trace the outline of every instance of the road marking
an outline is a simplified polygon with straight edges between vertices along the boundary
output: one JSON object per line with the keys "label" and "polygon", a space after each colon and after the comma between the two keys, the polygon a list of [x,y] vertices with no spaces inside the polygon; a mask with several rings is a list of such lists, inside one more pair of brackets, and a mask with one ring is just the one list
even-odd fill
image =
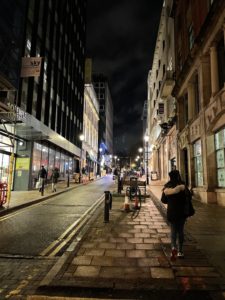
{"label": "road marking", "polygon": [[[54,256],[69,242],[76,233],[83,225],[86,220],[87,215],[92,211],[94,211],[102,202],[104,198],[104,194],[99,198],[98,198],[90,208],[77,220],[70,226],[69,226],[65,232],[64,231],[58,239],[53,242],[45,249],[38,255],[43,256],[49,255],[47,256],[51,257]],[[75,226],[80,225],[77,227]]]}
{"label": "road marking", "polygon": [[[0,222],[2,222],[15,216],[22,213],[27,210],[31,209],[37,206],[40,206],[44,204],[55,200],[55,198],[48,198],[48,199],[41,201],[37,203],[32,204],[24,208],[22,208],[15,212],[12,212],[5,216],[0,217]],[[58,196],[57,194],[56,196]]]}
{"label": "road marking", "polygon": [[19,214],[20,214],[25,211],[33,208],[37,206],[39,206],[45,203],[50,201],[54,201],[55,200],[54,198],[51,198],[44,200],[37,203],[32,204],[27,207],[19,209],[19,211],[13,212],[8,215],[1,217],[0,218],[0,222],[1,222],[8,219],[13,217]]}

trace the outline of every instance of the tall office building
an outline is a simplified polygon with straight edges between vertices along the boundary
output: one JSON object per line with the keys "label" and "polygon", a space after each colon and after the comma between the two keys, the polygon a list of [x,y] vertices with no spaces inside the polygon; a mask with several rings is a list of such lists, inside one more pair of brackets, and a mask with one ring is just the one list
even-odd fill
{"label": "tall office building", "polygon": [[[30,0],[27,4],[25,28],[23,41],[22,56],[30,59],[29,64],[35,65],[39,57],[41,62],[40,76],[22,78],[20,82],[18,97],[18,108],[16,130],[16,138],[22,140],[17,145],[17,157],[15,167],[14,187],[18,190],[28,189],[35,186],[38,171],[41,165],[47,167],[49,176],[53,168],[58,166],[62,179],[79,168],[81,142],[79,136],[83,129],[84,66],[86,21],[86,0],[80,0],[53,0]],[[24,65],[21,70],[24,71]]]}
{"label": "tall office building", "polygon": [[102,166],[105,165],[109,167],[111,166],[111,156],[109,156],[113,154],[113,105],[110,92],[107,78],[101,74],[93,74],[93,80],[94,86],[99,103],[99,115],[100,119],[99,124],[99,151],[100,149],[99,157]]}

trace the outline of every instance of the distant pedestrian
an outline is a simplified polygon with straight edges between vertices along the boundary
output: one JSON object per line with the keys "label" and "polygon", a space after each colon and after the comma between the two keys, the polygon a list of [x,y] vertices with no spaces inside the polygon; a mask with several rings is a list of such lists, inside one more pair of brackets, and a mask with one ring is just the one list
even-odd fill
{"label": "distant pedestrian", "polygon": [[[163,192],[161,200],[162,202],[167,204],[167,218],[170,223],[171,231],[171,260],[175,260],[177,255],[179,259],[184,257],[183,251],[184,233],[184,227],[186,219],[185,212],[185,185],[181,178],[180,174],[178,170],[172,170],[169,174],[170,180],[164,185]],[[177,246],[177,237],[178,239],[178,249]]]}
{"label": "distant pedestrian", "polygon": [[40,184],[39,188],[39,192],[41,192],[44,186],[45,181],[47,178],[47,172],[43,165],[42,164],[41,168],[38,173],[38,176]]}
{"label": "distant pedestrian", "polygon": [[58,168],[54,168],[52,171],[52,192],[56,192],[57,184],[59,176],[60,176]]}
{"label": "distant pedestrian", "polygon": [[118,182],[119,172],[117,166],[114,170],[113,174],[113,178],[115,181],[116,184]]}

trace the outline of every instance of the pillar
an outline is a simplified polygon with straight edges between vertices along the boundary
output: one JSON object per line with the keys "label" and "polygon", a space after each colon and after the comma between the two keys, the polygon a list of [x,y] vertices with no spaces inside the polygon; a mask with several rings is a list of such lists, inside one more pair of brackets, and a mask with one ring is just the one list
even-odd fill
{"label": "pillar", "polygon": [[188,113],[188,120],[190,120],[194,117],[195,109],[195,91],[194,84],[190,82],[188,85]]}
{"label": "pillar", "polygon": [[224,40],[224,48],[225,46],[225,22],[223,25]]}
{"label": "pillar", "polygon": [[205,107],[210,101],[211,93],[211,84],[210,63],[210,59],[209,55],[207,55],[201,57],[201,64],[199,70],[199,75],[200,93],[201,97],[200,98],[201,104],[201,108]]}
{"label": "pillar", "polygon": [[210,47],[210,55],[211,73],[211,78],[212,96],[214,96],[219,90],[219,80],[218,65],[218,61],[217,50],[216,45],[212,45],[214,46]]}
{"label": "pillar", "polygon": [[[214,134],[210,134],[212,135],[206,135],[202,140],[203,146],[202,151],[203,149],[203,160],[204,180],[204,184],[206,187],[206,199],[207,203],[216,203],[217,201],[216,196],[215,189],[217,186],[217,173],[216,175],[217,170],[215,154],[215,149]],[[211,175],[214,174],[213,176]]]}

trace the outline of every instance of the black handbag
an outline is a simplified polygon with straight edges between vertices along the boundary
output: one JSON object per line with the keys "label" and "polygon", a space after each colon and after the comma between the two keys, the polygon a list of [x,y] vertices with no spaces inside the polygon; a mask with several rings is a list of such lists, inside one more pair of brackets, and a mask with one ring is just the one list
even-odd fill
{"label": "black handbag", "polygon": [[195,210],[192,203],[192,193],[186,186],[185,191],[185,198],[184,213],[185,217],[190,217],[194,215],[195,214]]}
{"label": "black handbag", "polygon": [[164,192],[163,191],[161,198],[161,202],[165,204],[168,204],[168,199]]}

